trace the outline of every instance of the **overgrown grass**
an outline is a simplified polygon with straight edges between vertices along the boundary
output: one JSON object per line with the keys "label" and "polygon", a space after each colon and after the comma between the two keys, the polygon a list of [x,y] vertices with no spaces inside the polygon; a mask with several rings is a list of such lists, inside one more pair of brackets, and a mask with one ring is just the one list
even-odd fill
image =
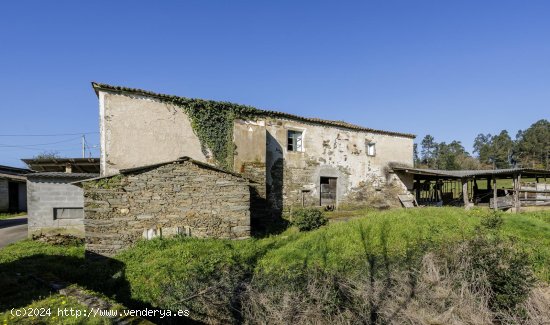
{"label": "overgrown grass", "polygon": [[[14,324],[64,324],[68,325],[77,324],[112,324],[108,318],[96,317],[93,316],[87,317],[82,316],[88,308],[80,304],[76,299],[58,294],[54,294],[43,299],[35,301],[26,306],[18,308],[13,313],[19,312],[21,316],[13,315],[11,311],[7,311],[0,315],[0,319],[5,325]],[[38,312],[38,315],[28,316],[22,314],[24,309],[28,311]],[[63,310],[67,309],[67,314],[58,313],[58,309]],[[79,317],[76,316],[77,309],[79,312]],[[74,311],[71,317],[71,309]]]}
{"label": "overgrown grass", "polygon": [[[432,251],[462,243],[478,235],[480,227],[490,228],[491,222],[481,222],[493,216],[493,211],[477,209],[467,211],[457,208],[419,208],[421,209],[393,210],[380,212],[368,211],[365,217],[342,223],[330,224],[312,232],[298,232],[294,227],[276,236],[238,241],[188,238],[159,239],[139,242],[136,246],[121,253],[104,265],[84,260],[84,246],[78,245],[64,247],[28,241],[23,241],[0,250],[0,287],[7,289],[0,299],[0,307],[27,305],[30,298],[47,297],[50,292],[25,275],[35,273],[53,276],[103,293],[129,306],[147,306],[167,308],[189,307],[197,313],[212,314],[211,308],[225,311],[224,315],[230,315],[238,309],[243,283],[251,283],[252,279],[266,279],[275,284],[295,280],[318,271],[352,278],[366,269],[370,272],[387,264],[407,266],[408,262]],[[483,229],[490,236],[497,233],[508,240],[520,251],[524,251],[539,280],[550,282],[550,210],[519,214],[499,214],[502,224],[499,229]],[[208,301],[223,301],[225,305],[211,305]],[[216,322],[228,322],[230,318],[216,319]]]}
{"label": "overgrown grass", "polygon": [[22,212],[18,213],[0,213],[0,220],[3,220],[20,216],[23,216],[27,214],[26,212]]}

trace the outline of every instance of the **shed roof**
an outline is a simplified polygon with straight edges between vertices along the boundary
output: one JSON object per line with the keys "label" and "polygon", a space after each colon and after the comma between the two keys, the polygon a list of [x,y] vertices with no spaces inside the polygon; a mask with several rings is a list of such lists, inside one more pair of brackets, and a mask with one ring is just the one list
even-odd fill
{"label": "shed roof", "polygon": [[31,158],[33,159],[20,159],[24,162],[33,170],[39,172],[64,172],[68,164],[73,168],[73,171],[80,173],[100,173],[100,158],[41,158],[37,159]]}
{"label": "shed roof", "polygon": [[4,174],[6,173],[4,173],[0,172],[0,179],[5,179],[11,181],[25,182],[26,180],[26,175]]}
{"label": "shed roof", "polygon": [[[253,109],[257,110],[259,115],[266,115],[295,120],[312,123],[325,125],[359,131],[389,135],[415,139],[416,135],[408,133],[404,133],[374,129],[361,126],[342,121],[329,120],[317,118],[305,117],[279,111],[265,110],[255,108]],[[130,93],[144,96],[156,98],[160,100],[173,102],[174,99],[179,100],[190,100],[190,98],[157,93],[141,89],[116,86],[100,83],[92,82],[92,86],[97,94],[100,90],[126,93]],[[249,106],[233,104],[244,107],[248,107]],[[197,101],[202,99],[193,99]],[[203,101],[208,102],[208,99]]]}
{"label": "shed roof", "polygon": [[392,166],[393,171],[399,171],[411,174],[437,177],[458,179],[462,178],[483,177],[490,177],[494,176],[499,177],[510,177],[514,175],[519,174],[530,176],[550,176],[550,170],[523,168],[497,169],[489,170],[439,170],[433,169],[415,168],[403,166]]}
{"label": "shed roof", "polygon": [[62,178],[74,180],[81,180],[94,178],[98,176],[100,174],[94,173],[75,173],[55,172],[36,172],[38,173],[34,173],[26,175],[28,179],[45,178]]}
{"label": "shed roof", "polygon": [[29,169],[25,168],[14,167],[10,166],[0,165],[0,174],[20,175],[29,173],[33,172]]}

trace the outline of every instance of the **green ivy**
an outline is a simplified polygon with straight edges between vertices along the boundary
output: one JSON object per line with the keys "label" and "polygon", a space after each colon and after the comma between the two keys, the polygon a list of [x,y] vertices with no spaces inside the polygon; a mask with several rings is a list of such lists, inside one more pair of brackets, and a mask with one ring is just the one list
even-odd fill
{"label": "green ivy", "polygon": [[265,115],[265,112],[249,106],[235,104],[227,102],[222,102],[194,99],[190,99],[172,96],[169,101],[183,109],[189,117],[194,131],[198,137],[204,149],[208,149],[212,152],[214,160],[218,166],[232,172],[233,166],[234,151],[233,138],[233,124],[235,119],[250,119],[261,115]]}

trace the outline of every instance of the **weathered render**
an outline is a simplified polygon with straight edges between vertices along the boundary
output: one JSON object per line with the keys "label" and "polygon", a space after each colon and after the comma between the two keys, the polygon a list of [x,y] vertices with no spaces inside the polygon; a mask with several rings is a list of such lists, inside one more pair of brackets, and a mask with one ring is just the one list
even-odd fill
{"label": "weathered render", "polygon": [[[313,206],[326,205],[331,201],[334,206],[351,205],[374,205],[380,207],[399,206],[397,195],[412,189],[412,178],[405,175],[400,178],[390,170],[390,163],[413,166],[413,135],[395,132],[376,130],[342,122],[301,117],[286,113],[256,110],[256,115],[248,118],[237,118],[233,121],[232,138],[233,143],[232,170],[258,183],[257,190],[260,196],[269,202],[270,211],[280,212],[292,206]],[[201,162],[216,163],[208,146],[201,142],[185,109],[175,104],[174,97],[141,90],[93,83],[100,102],[102,175],[112,175],[123,169],[188,156]],[[288,138],[292,132],[300,133],[300,147],[289,150]],[[330,201],[321,201],[321,189],[330,185]]]}
{"label": "weathered render", "polygon": [[83,211],[84,205],[83,192],[81,188],[69,183],[98,176],[96,174],[53,172],[44,172],[42,173],[27,174],[28,229],[28,234],[31,239],[34,236],[41,235],[68,234],[80,237],[84,237],[84,215]]}
{"label": "weathered render", "polygon": [[[384,205],[398,205],[396,194],[407,191],[407,187],[412,188],[412,179],[401,179],[391,172],[388,164],[396,162],[412,166],[413,138],[407,137],[352,130],[341,127],[336,127],[287,119],[273,119],[266,122],[267,134],[267,181],[270,200],[278,208],[303,205],[314,206],[320,205],[320,179],[324,177],[337,179],[336,194],[337,205],[348,204],[355,205],[368,204],[368,198],[355,195],[359,192],[372,197],[382,194],[392,195]],[[301,151],[289,151],[285,145],[288,130],[297,130],[303,133],[303,147]],[[366,154],[368,144],[375,144],[376,151],[372,157]]]}
{"label": "weathered render", "polygon": [[116,175],[83,182],[85,202],[85,216],[86,250],[101,255],[112,255],[118,251],[130,246],[142,237],[148,239],[158,236],[170,236],[178,234],[189,236],[237,239],[249,237],[251,229],[250,198],[250,190],[249,181],[239,176],[188,158],[182,158],[176,161],[122,171]]}
{"label": "weathered render", "polygon": [[122,169],[132,168],[176,159],[180,157],[187,156],[199,161],[206,162],[208,159],[198,139],[194,133],[189,119],[182,109],[172,104],[166,103],[153,98],[136,95],[122,94],[110,92],[102,92],[98,93],[100,104],[101,176],[113,175]]}

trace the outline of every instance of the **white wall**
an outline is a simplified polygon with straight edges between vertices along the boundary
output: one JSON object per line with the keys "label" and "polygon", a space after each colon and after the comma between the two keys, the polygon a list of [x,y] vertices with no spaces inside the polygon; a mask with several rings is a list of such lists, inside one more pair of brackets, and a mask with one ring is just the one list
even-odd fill
{"label": "white wall", "polygon": [[198,161],[207,162],[208,158],[201,149],[200,141],[194,133],[189,119],[182,108],[147,97],[125,95],[99,91],[100,113],[101,170],[101,176],[116,174],[119,170],[175,160],[183,156],[188,156]]}

